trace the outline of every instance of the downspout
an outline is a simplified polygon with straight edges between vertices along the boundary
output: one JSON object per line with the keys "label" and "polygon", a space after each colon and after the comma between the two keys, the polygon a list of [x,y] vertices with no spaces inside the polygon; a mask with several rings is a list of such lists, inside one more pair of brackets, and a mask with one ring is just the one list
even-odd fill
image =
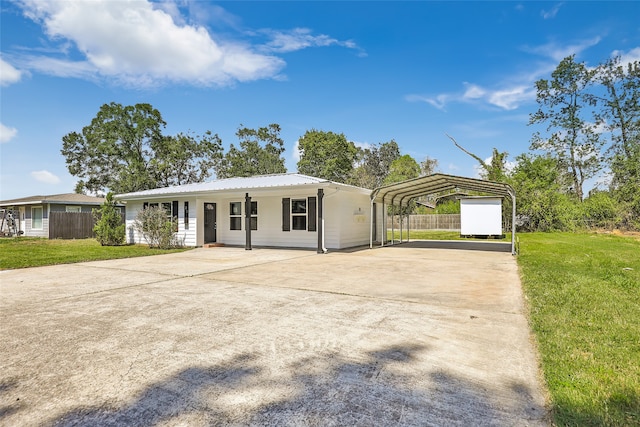
{"label": "downspout", "polygon": [[251,198],[247,192],[245,195],[245,236],[246,234],[245,243],[245,250],[252,250],[251,235]]}
{"label": "downspout", "polygon": [[317,219],[318,223],[317,228],[317,240],[318,238],[317,247],[317,253],[326,253],[327,251],[324,245],[324,223],[323,210],[324,194],[323,189],[319,188],[317,194]]}
{"label": "downspout", "polygon": [[[322,228],[318,230],[319,240],[319,245],[323,253],[327,253],[328,249],[325,246],[325,225],[323,211],[324,213],[324,200],[329,197],[335,195],[340,190],[336,187],[335,191],[328,195],[324,195],[324,191],[321,189],[318,190],[318,208],[319,212],[318,219],[318,228]],[[322,197],[320,200],[320,192],[322,192]],[[320,222],[320,217],[322,214],[322,219]],[[319,250],[318,253],[322,253]]]}

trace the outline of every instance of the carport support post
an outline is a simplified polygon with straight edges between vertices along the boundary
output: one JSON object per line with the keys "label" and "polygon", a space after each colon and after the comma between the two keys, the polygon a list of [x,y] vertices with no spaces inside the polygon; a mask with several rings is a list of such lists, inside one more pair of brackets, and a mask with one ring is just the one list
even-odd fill
{"label": "carport support post", "polygon": [[245,195],[245,229],[246,235],[245,246],[245,250],[252,250],[251,237],[251,198],[247,192]]}
{"label": "carport support post", "polygon": [[317,253],[320,254],[325,252],[324,247],[324,234],[323,203],[323,189],[318,189],[317,196],[317,242]]}
{"label": "carport support post", "polygon": [[511,237],[512,243],[512,255],[516,255],[516,197],[515,192],[512,192],[511,196],[512,200],[512,239]]}
{"label": "carport support post", "polygon": [[387,222],[386,205],[383,198],[382,207],[382,217],[380,222],[381,224],[381,233],[380,235],[381,247],[383,247],[385,243],[387,235]]}

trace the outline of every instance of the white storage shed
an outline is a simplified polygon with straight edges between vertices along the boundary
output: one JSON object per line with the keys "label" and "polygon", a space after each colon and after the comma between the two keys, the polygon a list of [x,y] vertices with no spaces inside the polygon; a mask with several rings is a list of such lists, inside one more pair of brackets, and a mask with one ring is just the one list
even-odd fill
{"label": "white storage shed", "polygon": [[460,199],[460,223],[461,229],[460,234],[463,236],[503,236],[502,221],[502,197],[479,197],[466,197]]}

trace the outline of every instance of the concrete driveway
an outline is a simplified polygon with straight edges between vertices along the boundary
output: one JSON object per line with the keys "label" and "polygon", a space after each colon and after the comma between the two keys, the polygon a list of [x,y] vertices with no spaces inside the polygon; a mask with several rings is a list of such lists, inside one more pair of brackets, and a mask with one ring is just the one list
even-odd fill
{"label": "concrete driveway", "polygon": [[510,254],[478,251],[425,249],[403,246],[321,255],[306,251],[265,249],[211,248],[152,257],[86,263],[0,272],[0,426],[167,426],[246,425],[321,426],[490,425],[503,426],[546,425],[545,396],[539,380],[536,359],[526,321],[516,262]]}

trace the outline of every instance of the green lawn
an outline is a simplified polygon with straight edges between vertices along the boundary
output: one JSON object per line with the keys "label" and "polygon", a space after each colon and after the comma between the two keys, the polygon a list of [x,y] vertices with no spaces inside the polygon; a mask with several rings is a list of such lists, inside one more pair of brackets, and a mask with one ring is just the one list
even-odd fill
{"label": "green lawn", "polygon": [[637,238],[608,235],[561,233],[519,233],[521,243],[518,261],[529,306],[531,327],[537,339],[544,374],[551,396],[553,412],[556,424],[578,426],[599,425],[622,426],[640,425],[640,242]]}
{"label": "green lawn", "polygon": [[0,269],[11,269],[88,261],[136,257],[183,251],[186,249],[163,250],[151,249],[145,245],[131,245],[111,247],[107,246],[102,246],[94,239],[68,240],[53,240],[37,238],[22,237],[18,238],[0,238]]}
{"label": "green lawn", "polygon": [[[443,231],[421,230],[410,230],[409,235],[410,240],[478,240],[501,241],[510,241],[511,237],[511,233],[506,233],[505,238],[503,239],[491,239],[473,238],[461,237],[459,231]],[[400,240],[400,232],[396,229],[393,234],[393,235],[396,240]],[[403,232],[403,240],[407,240],[407,234],[405,229]],[[387,233],[387,238],[391,239],[392,234],[390,230]]]}

